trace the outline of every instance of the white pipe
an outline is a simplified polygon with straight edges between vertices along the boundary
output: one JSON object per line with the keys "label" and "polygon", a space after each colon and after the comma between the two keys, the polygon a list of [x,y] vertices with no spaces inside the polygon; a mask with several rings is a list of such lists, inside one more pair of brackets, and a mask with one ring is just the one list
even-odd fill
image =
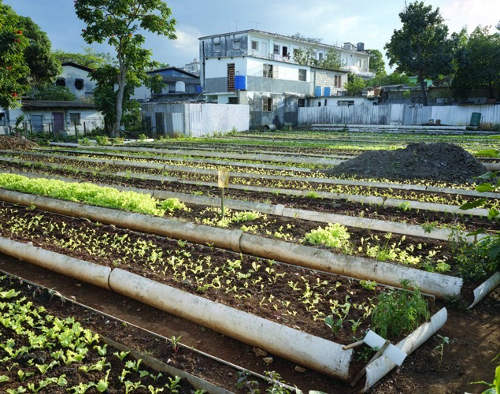
{"label": "white pipe", "polygon": [[20,260],[28,262],[57,273],[72,277],[83,282],[91,283],[102,288],[109,289],[108,280],[111,269],[106,266],[96,264],[46,250],[42,248],[33,246],[32,243],[27,243],[15,241],[4,237],[0,237],[0,253],[12,256]]}
{"label": "white pipe", "polygon": [[[430,321],[422,325],[401,341],[396,346],[409,355],[424,343],[442,327],[447,322],[447,312],[446,308],[443,308],[432,316]],[[366,366],[366,380],[363,392],[365,392],[388,373],[396,366],[390,359],[383,355]]]}
{"label": "white pipe", "polygon": [[383,262],[368,258],[333,253],[327,250],[276,240],[245,233],[241,237],[240,243],[242,252],[306,267],[360,279],[366,279],[401,288],[401,280],[409,280],[424,292],[443,298],[452,297],[459,297],[464,279],[447,275],[415,269],[408,266]]}
{"label": "white pipe", "polygon": [[97,221],[135,230],[203,244],[211,244],[218,247],[293,264],[362,279],[374,280],[381,283],[399,287],[403,279],[412,280],[422,291],[442,298],[459,296],[463,282],[461,278],[415,269],[410,267],[361,257],[336,254],[329,251],[244,233],[240,230],[230,230],[174,220],[105,208],[10,191],[0,189],[0,199],[27,206],[34,205],[42,209],[76,217],[83,217]]}
{"label": "white pipe", "polygon": [[109,282],[111,288],[116,292],[167,312],[202,325],[246,343],[265,349],[271,353],[324,373],[347,380],[349,375],[349,367],[352,355],[352,350],[343,350],[341,345],[262,318],[239,310],[148,279],[121,269],[114,269],[111,273]]}
{"label": "white pipe", "polygon": [[487,296],[487,294],[500,285],[500,272],[497,272],[488,279],[480,285],[474,289],[473,293],[474,297],[473,303],[467,309],[471,309]]}

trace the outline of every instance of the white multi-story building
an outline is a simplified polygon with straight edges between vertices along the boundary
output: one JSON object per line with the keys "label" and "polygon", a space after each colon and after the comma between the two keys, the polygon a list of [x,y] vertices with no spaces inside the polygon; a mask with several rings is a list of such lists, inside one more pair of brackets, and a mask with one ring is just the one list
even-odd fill
{"label": "white multi-story building", "polygon": [[[369,72],[369,54],[364,51],[364,45],[360,42],[356,48],[350,42],[339,47],[287,36],[255,30],[246,30],[236,32],[207,36],[199,38],[199,45],[201,64],[200,75],[203,92],[209,102],[250,104],[251,114],[251,127],[257,127],[272,124],[279,125],[296,123],[297,107],[304,106],[311,97],[320,97],[326,101],[329,97],[343,94],[348,72],[368,78],[374,75]],[[308,52],[320,64],[330,50],[336,50],[341,64],[338,71],[300,64],[296,60],[296,54]]]}

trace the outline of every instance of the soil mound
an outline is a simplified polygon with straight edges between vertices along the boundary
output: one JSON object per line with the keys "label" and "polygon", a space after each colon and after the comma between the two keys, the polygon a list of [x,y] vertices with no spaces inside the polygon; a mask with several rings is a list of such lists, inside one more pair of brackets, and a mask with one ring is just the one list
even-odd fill
{"label": "soil mound", "polygon": [[37,144],[29,140],[24,137],[10,136],[0,136],[0,150],[30,150],[38,146]]}
{"label": "soil mound", "polygon": [[388,151],[384,150],[368,151],[331,169],[324,171],[329,175],[352,175],[360,177],[370,177],[385,178],[397,180],[416,179],[425,179],[457,183],[472,182],[473,178],[488,171],[483,164],[459,146],[447,143],[410,143],[406,148]]}

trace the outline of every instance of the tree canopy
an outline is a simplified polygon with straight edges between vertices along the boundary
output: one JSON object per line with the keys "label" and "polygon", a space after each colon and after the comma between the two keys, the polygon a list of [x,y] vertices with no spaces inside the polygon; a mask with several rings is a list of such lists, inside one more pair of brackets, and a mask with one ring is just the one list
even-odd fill
{"label": "tree canopy", "polygon": [[432,6],[426,6],[423,2],[417,1],[410,4],[399,15],[403,25],[401,29],[395,30],[389,43],[385,46],[390,65],[397,64],[397,71],[412,75],[416,75],[423,91],[424,99],[424,105],[427,105],[427,92],[425,78],[433,79],[441,75],[449,74],[451,70],[453,53],[452,48],[453,43],[448,37],[448,27],[444,24],[438,8],[433,10]]}
{"label": "tree canopy", "polygon": [[54,55],[60,63],[73,62],[83,66],[95,69],[108,64],[112,64],[113,60],[113,56],[108,53],[96,52],[93,48],[89,47],[85,47],[82,52],[67,52],[60,50],[54,51]]}
{"label": "tree canopy", "polygon": [[376,73],[374,74],[384,73],[385,71],[385,61],[384,63],[382,52],[376,49],[367,49],[366,52],[370,54],[369,69],[370,71]]}
{"label": "tree canopy", "polygon": [[294,61],[298,63],[298,64],[327,69],[332,70],[338,70],[341,65],[339,53],[333,49],[331,49],[327,52],[325,57],[321,60],[317,59],[316,53],[313,48],[310,47],[306,49],[294,49]]}
{"label": "tree canopy", "polygon": [[141,31],[149,31],[175,40],[175,19],[173,19],[171,10],[163,0],[75,0],[76,15],[88,26],[81,33],[86,42],[90,44],[96,42],[101,43],[106,42],[115,49],[119,73],[114,81],[119,87],[116,95],[115,110],[116,115],[112,134],[114,135],[120,132],[122,118],[124,93],[129,80],[133,85],[147,78],[146,70],[151,66],[151,51],[143,48],[145,38]]}
{"label": "tree canopy", "polygon": [[364,79],[356,75],[352,74],[349,74],[348,81],[345,87],[349,96],[357,96],[361,94],[366,85]]}
{"label": "tree canopy", "polygon": [[452,84],[455,95],[462,97],[466,97],[472,89],[487,89],[490,98],[494,98],[496,90],[500,88],[500,32],[490,33],[488,28],[477,27],[468,37],[464,32],[454,37],[456,42],[455,65],[456,69]]}

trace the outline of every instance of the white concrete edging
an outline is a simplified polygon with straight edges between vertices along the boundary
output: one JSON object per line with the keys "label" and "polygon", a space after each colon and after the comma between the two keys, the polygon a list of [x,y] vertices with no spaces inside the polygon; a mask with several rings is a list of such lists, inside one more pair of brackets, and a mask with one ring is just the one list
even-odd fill
{"label": "white concrete edging", "polygon": [[[396,346],[409,355],[424,343],[442,327],[447,321],[447,308],[443,308],[433,315],[430,321],[423,324],[396,345]],[[394,368],[397,365],[390,360],[385,356],[383,355],[366,366],[366,378],[363,392],[365,392]]]}
{"label": "white concrete edging", "polygon": [[472,303],[468,308],[469,309],[473,308],[476,305],[490,293],[493,290],[500,285],[500,272],[495,272],[491,277],[474,289],[473,293],[474,299]]}
{"label": "white concrete edging", "polygon": [[[249,313],[236,309],[143,277],[118,268],[112,269],[93,263],[73,258],[27,244],[0,237],[0,252],[24,261],[33,262],[45,268],[101,287],[104,279],[108,289],[159,309],[207,327],[243,342],[262,348],[274,354],[298,363],[312,369],[346,380],[349,376],[349,368],[353,350],[343,350],[342,345],[271,321]],[[103,269],[106,277],[95,278],[94,273]],[[62,262],[53,265],[53,261]]]}
{"label": "white concrete edging", "polygon": [[419,270],[411,267],[379,261],[367,258],[337,254],[326,250],[244,233],[240,230],[230,230],[164,218],[100,207],[0,189],[0,199],[27,206],[33,205],[42,209],[74,217],[81,217],[130,229],[189,241],[194,243],[207,244],[241,253],[245,253],[297,265],[356,278],[372,280],[398,287],[404,279],[410,280],[424,292],[443,298],[460,296],[463,280],[452,276]]}

